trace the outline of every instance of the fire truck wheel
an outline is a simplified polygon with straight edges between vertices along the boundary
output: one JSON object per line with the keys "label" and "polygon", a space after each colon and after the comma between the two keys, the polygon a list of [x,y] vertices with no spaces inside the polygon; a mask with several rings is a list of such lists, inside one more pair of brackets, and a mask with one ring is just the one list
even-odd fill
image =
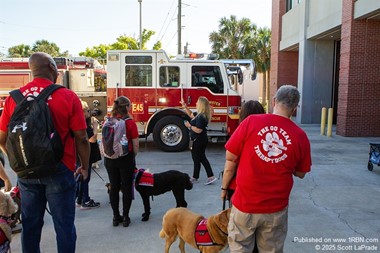
{"label": "fire truck wheel", "polygon": [[184,124],[182,118],[174,116],[166,116],[159,120],[156,124],[153,130],[153,137],[155,145],[160,149],[164,151],[171,152],[176,152],[185,150],[188,146],[189,141],[189,137],[188,130]]}

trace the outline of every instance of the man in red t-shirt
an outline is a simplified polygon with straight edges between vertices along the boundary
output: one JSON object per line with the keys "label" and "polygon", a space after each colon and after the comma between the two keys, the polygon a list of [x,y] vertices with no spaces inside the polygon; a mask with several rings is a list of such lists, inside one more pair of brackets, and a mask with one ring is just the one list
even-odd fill
{"label": "man in red t-shirt", "polygon": [[[75,93],[67,89],[62,88],[55,91],[47,100],[48,105],[50,109],[54,125],[61,138],[64,145],[64,154],[55,174],[51,176],[38,179],[30,179],[18,178],[18,182],[22,199],[21,209],[22,213],[22,249],[24,253],[31,252],[40,252],[40,241],[46,204],[48,203],[54,223],[56,234],[57,246],[58,252],[75,252],[76,238],[76,232],[74,224],[75,214],[75,185],[74,172],[76,164],[76,152],[80,160],[79,174],[80,172],[85,180],[88,174],[89,147],[86,130],[86,125],[80,100]],[[29,66],[34,78],[31,82],[20,88],[20,90],[24,96],[32,95],[37,96],[45,88],[51,84],[56,82],[58,75],[56,63],[50,55],[38,52],[32,55],[29,59]],[[6,99],[0,123],[0,145],[3,151],[7,152],[5,144],[7,137],[8,124],[16,106],[15,101],[10,96]]]}
{"label": "man in red t-shirt", "polygon": [[237,187],[232,199],[232,209],[228,228],[230,252],[252,252],[256,237],[259,252],[269,252],[278,253],[282,252],[287,232],[287,223],[289,196],[293,185],[293,175],[302,179],[311,168],[311,162],[310,143],[305,132],[289,119],[297,108],[300,97],[299,91],[292,85],[284,85],[279,88],[275,96],[273,114],[263,114],[251,115],[242,122],[226,144],[226,161],[223,176],[221,198],[225,198],[227,188],[237,170],[236,181]]}

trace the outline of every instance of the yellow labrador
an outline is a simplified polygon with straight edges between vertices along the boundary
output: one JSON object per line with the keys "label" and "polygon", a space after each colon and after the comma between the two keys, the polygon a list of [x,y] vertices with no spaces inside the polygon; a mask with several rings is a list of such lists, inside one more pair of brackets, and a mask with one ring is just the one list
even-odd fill
{"label": "yellow labrador", "polygon": [[[200,250],[203,253],[217,253],[223,251],[228,245],[228,232],[227,227],[230,214],[230,209],[225,210],[206,219],[201,215],[195,213],[185,208],[174,208],[167,211],[163,218],[162,229],[160,232],[160,237],[166,239],[165,249],[165,253],[169,253],[170,246],[174,243],[178,236],[180,240],[179,246],[181,253],[185,253],[185,243],[187,243],[193,247]],[[204,241],[205,236],[212,240],[209,241]],[[204,230],[201,228],[203,223]]]}

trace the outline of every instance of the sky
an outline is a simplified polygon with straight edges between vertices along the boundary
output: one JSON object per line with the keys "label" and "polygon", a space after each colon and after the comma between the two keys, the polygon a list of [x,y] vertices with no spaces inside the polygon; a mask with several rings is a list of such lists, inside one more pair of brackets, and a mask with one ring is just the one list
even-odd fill
{"label": "sky", "polygon": [[[36,41],[44,39],[57,44],[61,52],[68,50],[72,56],[76,56],[87,48],[104,44],[113,44],[120,35],[132,36],[139,39],[140,23],[140,5],[138,0],[65,0],[61,1],[43,0],[0,0],[0,53],[6,54],[9,47],[22,44],[33,46]],[[247,18],[259,27],[266,27],[271,28],[271,0],[182,0],[182,50],[186,43],[190,52],[205,53],[211,52],[209,40],[209,34],[214,31],[218,31],[219,22],[221,18],[235,15],[238,19]],[[178,0],[142,0],[141,6],[142,14],[142,28],[156,32],[147,45],[148,49],[152,49],[153,45],[156,41],[161,40],[163,49],[170,55],[176,55],[178,50],[177,23],[177,12]]]}

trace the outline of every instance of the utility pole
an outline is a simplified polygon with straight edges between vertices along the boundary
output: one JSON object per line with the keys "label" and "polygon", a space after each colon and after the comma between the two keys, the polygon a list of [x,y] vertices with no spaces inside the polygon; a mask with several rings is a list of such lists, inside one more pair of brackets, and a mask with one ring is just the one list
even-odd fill
{"label": "utility pole", "polygon": [[139,4],[140,18],[139,23],[140,21],[139,32],[140,36],[139,41],[139,49],[142,50],[142,0],[138,0]]}
{"label": "utility pole", "polygon": [[182,5],[181,0],[178,0],[178,25],[177,23],[178,29],[178,52],[176,53],[181,54],[182,50],[181,39],[181,32],[182,28],[181,19],[182,14],[181,13],[181,7]]}

